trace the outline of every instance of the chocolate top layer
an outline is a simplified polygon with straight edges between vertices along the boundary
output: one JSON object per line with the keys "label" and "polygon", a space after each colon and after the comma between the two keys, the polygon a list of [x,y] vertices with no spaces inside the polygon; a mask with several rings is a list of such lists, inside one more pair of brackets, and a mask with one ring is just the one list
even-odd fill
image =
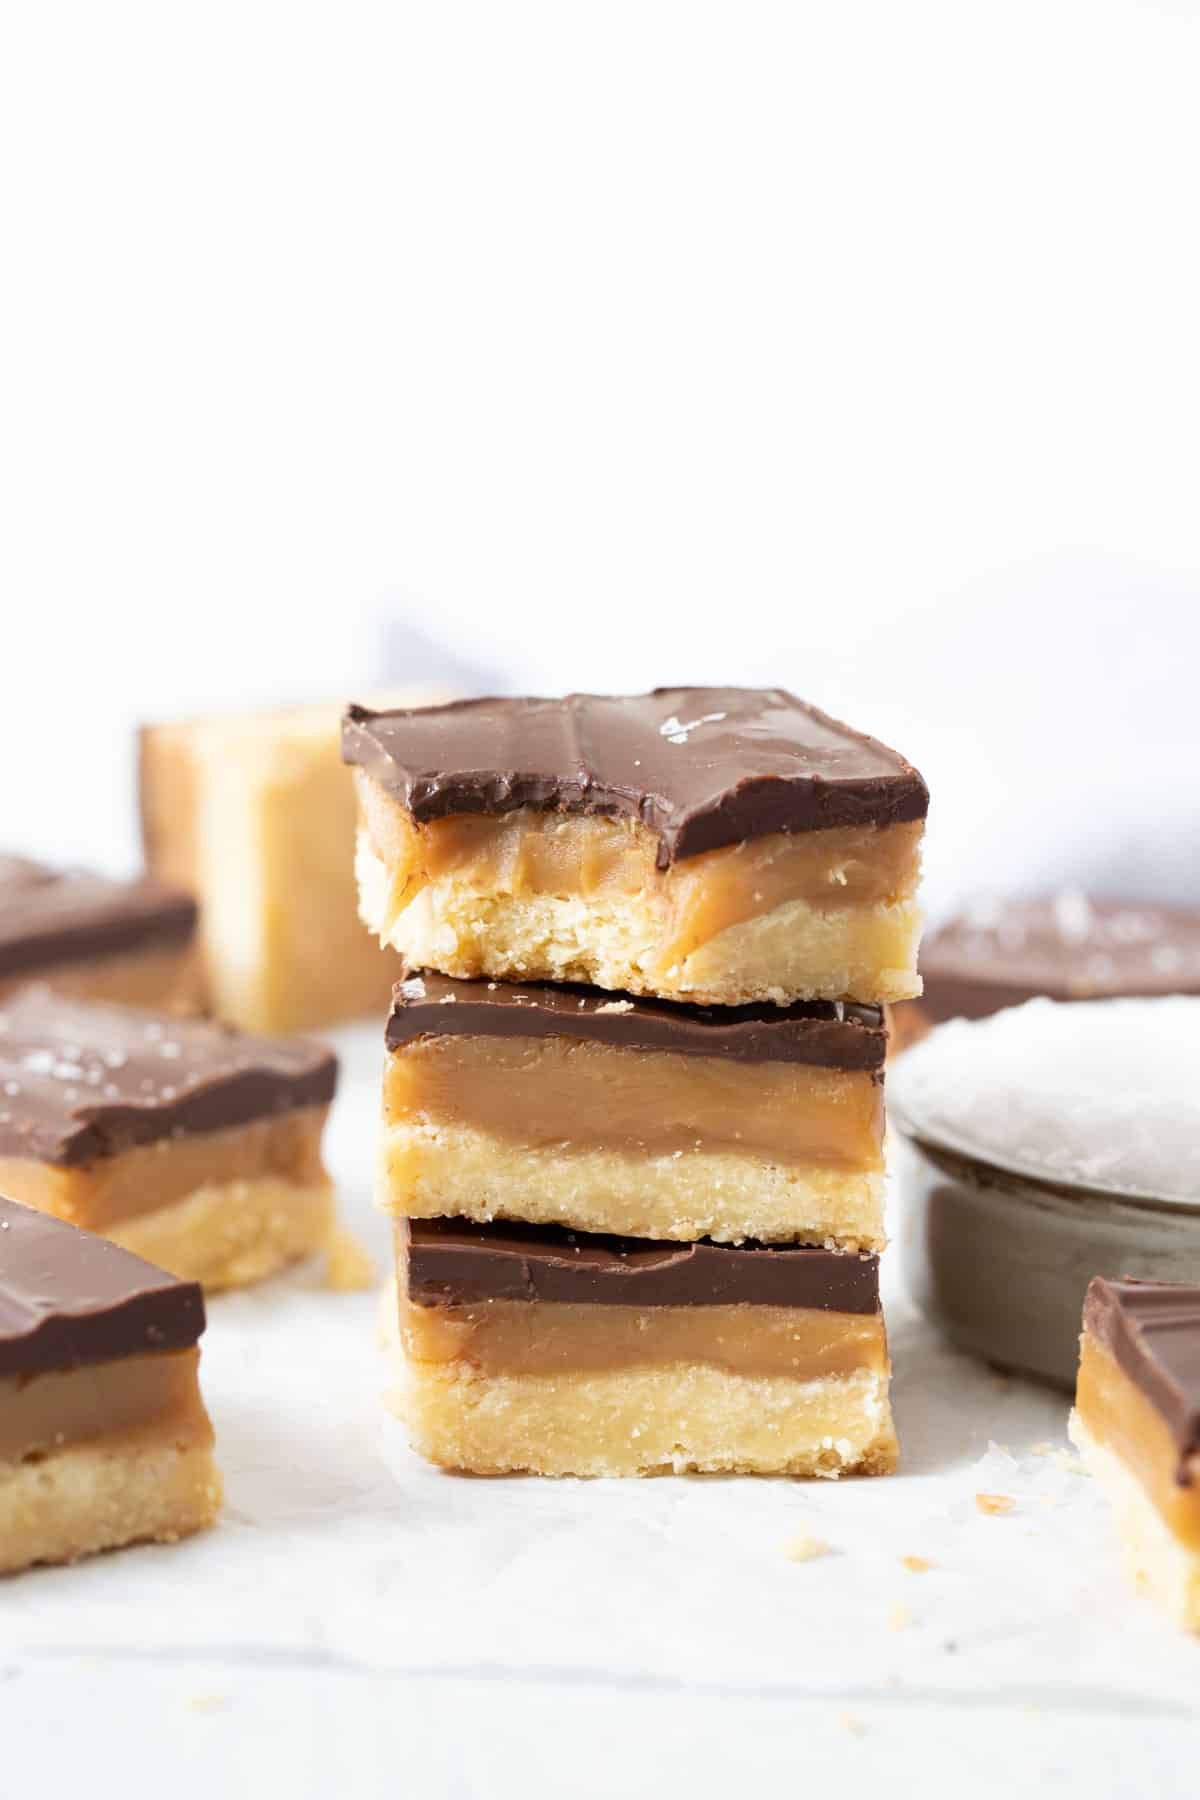
{"label": "chocolate top layer", "polygon": [[363,768],[420,822],[458,814],[503,814],[522,809],[635,819],[658,835],[658,867],[719,847],[775,833],[923,819],[929,796],[922,777],[898,754],[779,689],[661,688],[642,696],[467,700],[419,710],[374,713],[360,706],[348,707],[343,730],[343,759]]}
{"label": "chocolate top layer", "polygon": [[119,882],[82,871],[59,871],[22,857],[0,855],[0,978],[36,972],[54,965],[158,945],[185,944],[195,929],[197,906],[192,896],[147,877]]}
{"label": "chocolate top layer", "polygon": [[503,982],[457,980],[426,973],[396,984],[385,1037],[392,1051],[419,1036],[473,1035],[534,1038],[564,1036],[632,1049],[718,1057],[749,1062],[788,1061],[847,1070],[882,1070],[886,1053],[886,1032],[880,1007],[836,1003],[801,1003],[783,1008],[767,1005],[710,1007],[631,997],[579,985],[516,985]]}
{"label": "chocolate top layer", "polygon": [[332,1051],[306,1040],[256,1038],[213,1023],[173,1018],[137,1010],[68,999],[31,986],[0,1006],[0,1154],[76,1167],[142,1143],[243,1124],[267,1116],[332,1100],[338,1064]]}
{"label": "chocolate top layer", "polygon": [[477,1225],[458,1220],[406,1220],[397,1224],[398,1253],[410,1300],[423,1305],[474,1303],[493,1300],[624,1305],[636,1307],[756,1304],[874,1315],[879,1309],[878,1258],[805,1247],[666,1242],[573,1232],[563,1228],[501,1223]]}
{"label": "chocolate top layer", "polygon": [[1125,1279],[1119,1281],[1096,1277],[1089,1284],[1083,1319],[1085,1330],[1103,1343],[1165,1423],[1180,1453],[1179,1481],[1190,1486],[1193,1478],[1186,1462],[1200,1451],[1200,1286]]}
{"label": "chocolate top layer", "polygon": [[925,988],[920,1004],[923,1012],[938,1021],[957,1016],[977,1018],[1041,995],[1062,1000],[1200,993],[1200,911],[1089,897],[1073,890],[1051,896],[979,904],[948,922],[924,940],[919,960]]}
{"label": "chocolate top layer", "polygon": [[161,1351],[191,1348],[206,1327],[201,1286],[165,1273],[113,1243],[0,1196],[0,1378],[27,1377]]}

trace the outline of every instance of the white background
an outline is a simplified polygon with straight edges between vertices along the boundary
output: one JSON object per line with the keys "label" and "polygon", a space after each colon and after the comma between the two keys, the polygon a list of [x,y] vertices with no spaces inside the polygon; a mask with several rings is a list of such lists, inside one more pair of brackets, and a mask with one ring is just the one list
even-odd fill
{"label": "white background", "polygon": [[78,4],[44,0],[0,14],[0,573],[8,680],[0,724],[7,838],[116,865],[134,856],[127,737],[135,717],[362,686],[372,670],[450,672],[469,685],[624,688],[700,677],[782,682],[896,743],[925,768],[935,795],[928,892],[936,910],[963,888],[1075,874],[1130,891],[1195,892],[1200,559],[1199,8],[1186,3],[1073,0],[536,4]]}
{"label": "white background", "polygon": [[[0,716],[1,836],[14,846],[120,867],[134,858],[128,736],[137,717],[356,688],[381,675],[447,673],[472,686],[625,688],[690,679],[780,681],[896,743],[923,766],[934,793],[928,887],[935,911],[967,889],[1074,876],[1124,891],[1196,895],[1200,780],[1195,694],[1200,641],[1200,266],[1197,255],[1200,14],[1182,0],[1005,0],[551,4],[60,3],[11,4],[0,13],[0,590],[6,682]],[[745,1766],[798,1755],[776,1712]],[[921,1736],[893,1724],[914,1762]]]}

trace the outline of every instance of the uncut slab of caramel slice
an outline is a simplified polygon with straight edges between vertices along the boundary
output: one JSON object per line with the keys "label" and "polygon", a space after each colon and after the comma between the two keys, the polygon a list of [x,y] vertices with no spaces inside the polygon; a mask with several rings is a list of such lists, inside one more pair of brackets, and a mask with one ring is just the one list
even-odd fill
{"label": "uncut slab of caramel slice", "polygon": [[333,1193],[321,1158],[321,1135],[336,1083],[337,1062],[331,1051],[306,1041],[252,1038],[215,1024],[65,999],[44,988],[29,987],[0,1006],[0,1190],[30,1206],[99,1233],[183,1277],[216,1289],[259,1280],[298,1257],[327,1249],[333,1225]]}
{"label": "uncut slab of caramel slice", "polygon": [[381,942],[400,950],[408,964],[458,976],[589,983],[605,989],[710,1004],[787,1003],[806,998],[884,1003],[917,995],[919,849],[929,797],[922,778],[902,757],[779,690],[672,689],[636,697],[469,701],[420,711],[348,709],[342,754],[356,769],[360,815],[357,861],[361,915]]}
{"label": "uncut slab of caramel slice", "polygon": [[[314,1029],[384,1008],[392,984],[401,972],[394,954],[382,952],[358,920],[354,872],[355,809],[352,783],[338,756],[340,705],[328,704],[145,727],[140,731],[139,777],[143,839],[147,863],[154,872],[190,891],[200,902],[203,964],[211,1005],[218,1016],[245,1029],[271,1032]],[[389,698],[410,707],[445,696],[441,691],[408,688]]]}
{"label": "uncut slab of caramel slice", "polygon": [[1161,1602],[1180,1626],[1200,1632],[1200,1285],[1095,1278],[1086,1299],[1076,1402],[1070,1425],[1071,1437],[1112,1504],[1129,1572]]}
{"label": "uncut slab of caramel slice", "polygon": [[59,870],[23,857],[0,854],[0,1001],[31,980],[45,982],[59,993],[183,1012],[197,1012],[201,1002],[200,968],[196,949],[196,903],[187,892],[147,877],[120,881],[77,870]]}
{"label": "uncut slab of caramel slice", "polygon": [[221,1505],[221,1481],[212,1459],[213,1433],[198,1386],[198,1340],[204,1328],[203,1296],[197,1284],[182,1282],[103,1240],[0,1196],[0,1575],[142,1541],[172,1542],[214,1522]]}
{"label": "uncut slab of caramel slice", "polygon": [[380,1195],[386,1209],[405,1216],[510,1219],[665,1240],[801,1241],[857,1250],[883,1248],[883,1068],[886,1038],[879,1009],[804,1002],[790,1007],[706,1008],[609,995],[593,989],[460,981],[428,974],[398,984],[388,1025]]}
{"label": "uncut slab of caramel slice", "polygon": [[897,1010],[896,1037],[903,1042],[917,1041],[933,1025],[956,1017],[979,1019],[1042,995],[1060,1001],[1200,994],[1200,909],[1126,901],[1066,889],[1050,895],[982,900],[948,920],[923,941],[921,958],[924,989],[920,1002]]}
{"label": "uncut slab of caramel slice", "polygon": [[695,1471],[825,1476],[886,1473],[895,1468],[897,1450],[888,1397],[889,1368],[874,1259],[798,1248],[678,1246],[520,1226],[473,1226],[461,1221],[415,1221],[397,1225],[399,1334],[405,1360],[397,1404],[418,1451],[445,1467],[481,1474],[524,1472],[553,1476],[623,1476]]}

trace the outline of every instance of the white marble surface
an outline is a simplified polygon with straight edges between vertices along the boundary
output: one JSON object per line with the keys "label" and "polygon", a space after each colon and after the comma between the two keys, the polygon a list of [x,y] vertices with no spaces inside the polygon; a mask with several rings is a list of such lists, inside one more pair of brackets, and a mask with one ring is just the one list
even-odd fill
{"label": "white marble surface", "polygon": [[[932,1792],[1008,1793],[1052,1780],[1058,1793],[1190,1795],[1200,1746],[1200,1646],[1178,1636],[1122,1579],[1100,1498],[1066,1453],[1064,1399],[982,1369],[943,1347],[888,1283],[904,1471],[892,1481],[828,1484],[706,1479],[593,1484],[461,1480],[423,1467],[383,1418],[374,1297],[328,1294],[304,1271],[258,1291],[213,1301],[203,1369],[229,1495],[218,1530],[176,1548],[137,1549],[67,1570],[37,1572],[0,1585],[0,1730],[7,1792],[310,1796],[660,1793],[685,1780],[694,1793],[720,1795],[734,1782],[825,1776],[853,1794],[898,1777]],[[368,1207],[378,1065],[376,1031],[343,1035],[348,1068],[330,1145],[349,1217],[382,1258],[387,1235]],[[828,1542],[829,1555],[791,1562],[784,1546],[805,1531]],[[981,1490],[1014,1498],[1009,1516],[981,1516],[974,1499]],[[929,1572],[906,1571],[907,1554],[928,1558]]]}

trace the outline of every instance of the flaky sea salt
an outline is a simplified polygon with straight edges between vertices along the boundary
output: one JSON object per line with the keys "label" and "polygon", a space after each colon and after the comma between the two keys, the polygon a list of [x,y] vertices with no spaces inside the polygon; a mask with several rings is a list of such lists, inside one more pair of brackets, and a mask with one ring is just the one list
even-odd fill
{"label": "flaky sea salt", "polygon": [[937,1029],[900,1059],[889,1081],[893,1115],[901,1127],[924,1141],[962,1151],[993,1165],[1057,1183],[1192,1204],[1200,1203],[1200,1092],[1195,1075],[1200,1064],[1200,996],[1064,1003],[1039,998],[978,1021],[955,1020]]}

